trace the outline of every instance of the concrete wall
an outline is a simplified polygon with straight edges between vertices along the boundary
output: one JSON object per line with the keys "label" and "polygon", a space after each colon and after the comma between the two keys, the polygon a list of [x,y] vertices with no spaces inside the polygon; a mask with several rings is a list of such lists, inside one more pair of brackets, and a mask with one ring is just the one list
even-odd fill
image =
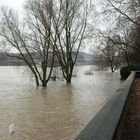
{"label": "concrete wall", "polygon": [[115,92],[111,98],[103,107],[97,114],[88,124],[75,140],[112,140],[114,136],[115,132],[121,117],[126,101],[130,90],[133,83],[134,78],[135,76],[135,72],[132,72],[131,74],[118,90]]}

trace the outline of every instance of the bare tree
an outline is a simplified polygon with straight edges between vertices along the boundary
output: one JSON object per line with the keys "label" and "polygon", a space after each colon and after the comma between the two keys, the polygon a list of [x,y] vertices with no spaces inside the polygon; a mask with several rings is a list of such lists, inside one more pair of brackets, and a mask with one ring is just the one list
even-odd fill
{"label": "bare tree", "polygon": [[118,45],[113,43],[115,42],[112,42],[112,38],[111,40],[108,36],[108,38],[102,38],[102,43],[100,45],[102,46],[98,47],[99,52],[98,55],[96,54],[97,55],[96,58],[97,60],[98,58],[98,65],[101,65],[103,70],[109,68],[110,68],[111,72],[115,72],[118,67],[119,67],[120,63],[120,51],[118,47],[116,46]]}
{"label": "bare tree", "polygon": [[[20,55],[17,59],[22,59],[30,69],[34,76],[36,80],[36,85],[39,86],[39,80],[42,84],[42,86],[46,86],[50,78],[53,66],[54,58],[54,52],[55,46],[51,40],[52,30],[51,26],[52,22],[52,16],[51,1],[33,0],[29,0],[26,5],[26,10],[27,14],[25,18],[25,22],[20,22],[17,17],[12,10],[9,10],[5,8],[2,8],[0,30],[0,34],[4,43],[6,48],[12,47],[13,50],[13,48],[20,53]],[[49,70],[48,66],[50,66]]]}
{"label": "bare tree", "polygon": [[114,14],[115,18],[115,19],[119,20],[121,24],[122,23],[127,22],[131,22],[133,24],[140,26],[139,18],[140,16],[140,9],[139,11],[140,5],[140,1],[138,0],[117,0],[115,1],[111,0],[107,0],[106,2],[106,6],[108,7],[106,11],[112,13],[112,17]]}
{"label": "bare tree", "polygon": [[[139,38],[138,39],[139,33],[137,32],[140,26],[140,1],[138,0],[114,0],[116,1],[110,0],[108,0],[104,2],[105,8],[103,13],[105,13],[111,20],[113,25],[117,27],[117,33],[115,33],[117,36],[117,40],[114,42],[121,45],[119,46],[118,46],[122,51],[123,52],[126,59],[126,62],[129,67],[130,64],[132,59],[132,55],[135,55],[134,52],[138,52],[139,54],[138,44],[136,43]],[[131,59],[130,57],[131,54]]]}
{"label": "bare tree", "polygon": [[93,59],[95,67],[94,69],[97,71],[107,71],[108,67],[108,65],[105,57],[102,51],[103,50],[96,50],[95,52],[94,50]]}
{"label": "bare tree", "polygon": [[83,41],[86,37],[86,31],[88,16],[90,8],[88,5],[90,4],[89,1],[79,0],[58,0],[58,5],[55,6],[54,13],[53,12],[54,16],[53,20],[54,22],[54,28],[57,35],[57,40],[55,52],[60,64],[63,74],[64,78],[66,79],[67,83],[71,83],[71,80],[74,66],[76,62],[80,48],[83,44],[84,43]]}
{"label": "bare tree", "polygon": [[[126,21],[126,17],[125,17],[114,8],[114,6],[119,8],[118,5],[120,5],[121,1],[118,2],[118,4],[111,6],[117,1],[113,1],[109,0],[111,1],[105,1],[106,3],[108,2],[107,7],[105,7],[99,16],[104,16],[104,19],[100,20],[108,21],[106,22],[108,23],[104,28],[96,27],[97,29],[95,38],[98,40],[100,46],[105,46],[104,44],[102,45],[102,41],[106,40],[110,40],[111,44],[112,44],[111,46],[118,50],[118,53],[120,53],[120,64],[118,65],[128,66],[132,64],[132,57],[131,59],[132,54],[132,50],[135,48],[134,41],[136,37],[134,34],[132,36],[132,32],[134,32],[134,26],[137,26],[128,20],[128,18]],[[100,47],[101,51],[103,50]],[[125,9],[121,9],[119,10],[123,10]]]}

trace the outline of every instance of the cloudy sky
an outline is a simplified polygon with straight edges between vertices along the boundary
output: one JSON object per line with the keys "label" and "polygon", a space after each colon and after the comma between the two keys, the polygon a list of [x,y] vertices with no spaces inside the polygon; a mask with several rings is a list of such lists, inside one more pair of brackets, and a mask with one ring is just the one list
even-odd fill
{"label": "cloudy sky", "polygon": [[12,8],[18,11],[19,12],[21,12],[22,8],[23,5],[26,0],[0,0],[0,6],[4,5]]}

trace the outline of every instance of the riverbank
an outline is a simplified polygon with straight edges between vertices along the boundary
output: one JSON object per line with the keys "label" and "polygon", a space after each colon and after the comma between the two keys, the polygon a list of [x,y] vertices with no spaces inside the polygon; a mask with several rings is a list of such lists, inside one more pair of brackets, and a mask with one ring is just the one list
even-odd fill
{"label": "riverbank", "polygon": [[134,82],[131,93],[130,98],[130,100],[128,106],[128,110],[125,120],[124,126],[121,133],[121,140],[140,140],[140,77],[136,77],[134,81]]}

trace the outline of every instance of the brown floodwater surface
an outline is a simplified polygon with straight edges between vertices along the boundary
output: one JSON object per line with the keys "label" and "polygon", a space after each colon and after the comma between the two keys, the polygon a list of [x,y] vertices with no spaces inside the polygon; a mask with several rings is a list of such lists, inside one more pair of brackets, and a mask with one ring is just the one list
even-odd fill
{"label": "brown floodwater surface", "polygon": [[[66,84],[65,81],[50,81],[47,88],[37,87],[35,86],[34,81],[28,74],[23,72],[24,67],[16,68],[18,67],[0,67],[0,140],[73,140],[102,107],[111,96],[115,90],[119,87],[120,83],[119,77],[119,73],[101,72],[93,72],[93,75],[85,75],[85,72],[92,66],[80,67],[76,67],[75,71],[78,75],[72,79],[72,84]],[[15,132],[12,134],[9,133],[9,125],[14,123],[15,127]]]}

